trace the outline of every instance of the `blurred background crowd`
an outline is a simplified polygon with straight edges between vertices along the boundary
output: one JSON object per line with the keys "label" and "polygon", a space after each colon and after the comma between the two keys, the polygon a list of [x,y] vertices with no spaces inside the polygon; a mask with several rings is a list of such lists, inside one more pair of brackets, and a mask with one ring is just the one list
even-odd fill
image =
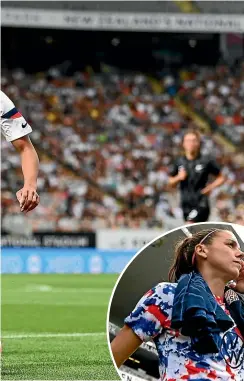
{"label": "blurred background crowd", "polygon": [[[244,63],[240,63],[238,69],[233,73],[227,65],[220,65],[212,69],[197,67],[191,70],[182,70],[175,76],[167,74],[156,80],[146,75],[121,71],[107,67],[100,73],[76,71],[72,76],[65,76],[59,68],[52,68],[46,72],[29,75],[22,69],[2,71],[2,88],[16,104],[33,128],[32,139],[41,156],[40,172],[38,186],[42,201],[39,207],[29,215],[28,220],[32,222],[34,231],[47,230],[69,231],[92,230],[100,228],[130,228],[159,227],[181,218],[181,212],[178,208],[178,195],[170,193],[167,184],[169,169],[174,160],[181,152],[182,135],[187,127],[197,128],[194,122],[181,111],[175,100],[176,94],[185,95],[189,101],[189,105],[203,111],[224,130],[227,136],[232,136],[239,151],[234,155],[225,151],[225,146],[216,141],[213,132],[203,134],[202,153],[215,155],[228,179],[227,183],[214,192],[211,198],[213,203],[212,218],[229,222],[242,222],[244,212],[244,162],[241,152],[244,142]],[[19,212],[14,191],[21,187],[21,172],[18,155],[9,144],[2,140],[2,157],[7,159],[2,162],[2,191],[3,227],[8,224],[8,216]]]}
{"label": "blurred background crowd", "polygon": [[[33,30],[28,50],[22,43],[26,38],[28,31],[20,28],[3,28],[5,44],[1,77],[2,89],[10,97],[33,128],[31,138],[40,156],[40,170],[38,185],[41,201],[40,206],[30,213],[24,223],[14,194],[22,185],[21,169],[18,155],[9,143],[2,140],[2,228],[6,231],[27,232],[36,231],[92,231],[103,228],[119,229],[158,228],[174,228],[183,222],[178,192],[170,190],[167,184],[169,170],[175,159],[182,151],[181,142],[184,131],[188,128],[196,128],[202,132],[202,153],[215,156],[227,178],[227,182],[211,194],[211,220],[244,223],[244,62],[240,59],[230,63],[219,53],[216,57],[216,35],[205,39],[192,34],[183,41],[180,34],[163,34],[163,40],[158,34],[150,36],[145,32],[144,46],[140,42],[144,36],[137,37],[133,34],[105,32],[59,31],[42,30],[37,32]],[[148,58],[152,48],[164,44],[172,47],[172,51],[157,50],[152,59]],[[200,45],[206,42],[210,53],[208,58]],[[75,35],[80,43],[82,58],[77,52]],[[200,128],[204,122],[209,128]],[[94,42],[99,39],[102,46]]]}

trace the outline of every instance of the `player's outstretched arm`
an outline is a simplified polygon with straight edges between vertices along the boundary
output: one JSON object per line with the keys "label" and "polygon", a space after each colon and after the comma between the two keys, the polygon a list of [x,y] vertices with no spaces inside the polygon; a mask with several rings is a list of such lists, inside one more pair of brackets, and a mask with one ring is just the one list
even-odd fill
{"label": "player's outstretched arm", "polygon": [[37,179],[39,168],[39,161],[37,153],[28,135],[20,138],[11,142],[20,155],[23,175],[24,179],[24,184],[23,188],[19,190],[16,194],[18,200],[20,204],[20,208],[22,212],[28,212],[34,209],[39,203],[39,196],[37,193]]}
{"label": "player's outstretched arm", "polygon": [[131,328],[126,325],[121,329],[119,333],[112,342],[111,344],[111,348],[114,359],[116,364],[118,368],[129,358],[131,354],[133,354],[142,343],[141,339],[135,334]]}

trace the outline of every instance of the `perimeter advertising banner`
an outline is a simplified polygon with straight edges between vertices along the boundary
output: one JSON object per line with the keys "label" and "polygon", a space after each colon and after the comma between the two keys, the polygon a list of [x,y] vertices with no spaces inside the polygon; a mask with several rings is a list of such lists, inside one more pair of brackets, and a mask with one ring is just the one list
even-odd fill
{"label": "perimeter advertising banner", "polygon": [[117,230],[105,229],[101,229],[96,232],[96,238],[97,248],[100,249],[136,250],[140,250],[143,246],[164,233],[165,231],[162,229],[121,229]]}
{"label": "perimeter advertising banner", "polygon": [[8,248],[2,248],[1,257],[1,273],[18,274],[23,273],[36,274],[40,273],[75,274],[89,273],[93,274],[108,273],[120,273],[131,259],[135,255],[136,251],[98,250],[94,249],[60,248]]}
{"label": "perimeter advertising banner", "polygon": [[34,233],[30,236],[17,235],[9,234],[2,232],[1,237],[1,246],[4,247],[67,247],[73,247],[92,248],[96,248],[96,234],[93,232],[81,232],[77,233],[67,232],[50,232]]}
{"label": "perimeter advertising banner", "polygon": [[244,15],[217,14],[193,14],[171,13],[144,13],[122,12],[95,12],[79,11],[49,10],[39,9],[37,13],[36,9],[6,7],[1,9],[1,20],[2,26],[45,28],[75,29],[88,30],[117,30],[140,31],[186,32],[225,33],[244,33]]}

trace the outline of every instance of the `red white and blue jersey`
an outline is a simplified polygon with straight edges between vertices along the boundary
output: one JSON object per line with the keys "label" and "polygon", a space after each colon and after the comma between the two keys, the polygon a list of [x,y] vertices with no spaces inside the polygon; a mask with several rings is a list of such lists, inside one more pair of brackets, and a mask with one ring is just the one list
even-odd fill
{"label": "red white and blue jersey", "polygon": [[17,109],[12,101],[8,97],[6,94],[1,91],[0,108],[1,131],[4,136],[6,140],[10,142],[20,138],[31,133],[33,128],[29,125],[26,121],[22,115]]}
{"label": "red white and blue jersey", "polygon": [[[175,291],[177,284],[164,282],[159,284],[144,295],[136,306],[132,313],[125,319],[125,323],[129,326],[142,341],[146,341],[153,340],[156,346],[159,358],[159,369],[161,381],[181,381],[185,380],[196,381],[244,381],[244,340],[240,332],[236,326],[224,333],[220,333],[221,345],[221,349],[219,353],[200,354],[191,348],[191,338],[182,335],[180,330],[171,329],[171,323],[173,303]],[[221,299],[216,297],[217,302],[230,317],[230,315],[224,303]]]}

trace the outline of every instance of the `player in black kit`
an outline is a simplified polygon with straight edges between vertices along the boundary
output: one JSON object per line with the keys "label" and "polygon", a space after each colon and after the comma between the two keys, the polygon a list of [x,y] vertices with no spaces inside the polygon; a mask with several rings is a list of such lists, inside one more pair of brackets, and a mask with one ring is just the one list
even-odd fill
{"label": "player in black kit", "polygon": [[[208,197],[212,190],[223,184],[225,182],[225,178],[215,160],[208,156],[203,156],[201,153],[201,137],[199,132],[194,130],[189,130],[184,134],[183,141],[184,156],[177,158],[170,171],[169,183],[173,188],[180,182],[181,203],[181,207],[183,211],[184,219],[189,223],[204,222],[208,220],[210,212],[209,201]],[[212,183],[208,184],[209,175],[213,175],[217,178]]]}

